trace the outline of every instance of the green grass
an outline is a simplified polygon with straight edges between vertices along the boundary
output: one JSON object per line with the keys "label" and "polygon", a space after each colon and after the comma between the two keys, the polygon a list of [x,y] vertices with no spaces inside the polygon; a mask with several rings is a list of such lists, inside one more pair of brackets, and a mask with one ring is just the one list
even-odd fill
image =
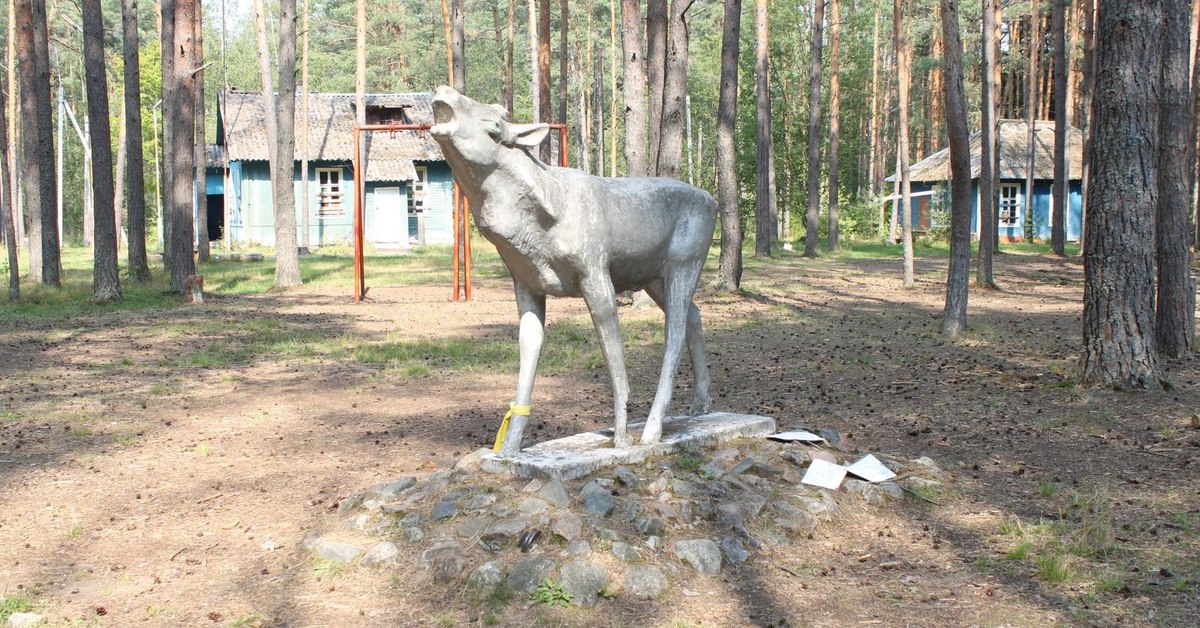
{"label": "green grass", "polygon": [[1068,560],[1064,556],[1052,554],[1043,554],[1037,558],[1038,571],[1041,578],[1047,582],[1054,583],[1061,583],[1066,582],[1071,579],[1075,574]]}
{"label": "green grass", "polygon": [[6,595],[0,599],[0,622],[6,622],[12,614],[17,613],[31,612],[33,609],[33,601],[31,597],[25,594],[16,594],[12,595]]}
{"label": "green grass", "polygon": [[565,591],[562,584],[546,579],[541,582],[535,591],[530,594],[530,598],[535,602],[547,606],[560,605],[564,607],[568,606],[573,596]]}

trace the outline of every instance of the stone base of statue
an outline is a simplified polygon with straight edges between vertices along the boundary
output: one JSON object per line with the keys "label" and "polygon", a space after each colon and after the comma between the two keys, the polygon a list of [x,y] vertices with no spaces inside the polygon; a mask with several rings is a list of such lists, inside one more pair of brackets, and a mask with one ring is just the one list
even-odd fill
{"label": "stone base of statue", "polygon": [[[504,458],[494,453],[484,455],[481,462],[482,469],[487,472],[512,474],[522,477],[558,478],[568,480],[582,477],[603,468],[619,465],[637,464],[651,457],[667,455],[681,450],[713,446],[733,439],[764,437],[777,431],[774,419],[762,416],[720,412],[714,412],[692,417],[669,417],[664,419],[662,437],[659,443],[651,445],[635,445],[625,448],[615,448],[612,443],[613,429],[584,433],[539,443],[522,450],[517,457]],[[643,423],[629,425],[629,433],[633,436],[640,434]]]}

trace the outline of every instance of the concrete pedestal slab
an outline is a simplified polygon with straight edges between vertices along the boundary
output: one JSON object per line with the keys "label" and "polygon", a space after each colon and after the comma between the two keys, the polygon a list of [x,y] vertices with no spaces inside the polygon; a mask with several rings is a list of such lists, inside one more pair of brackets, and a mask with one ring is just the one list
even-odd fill
{"label": "concrete pedestal slab", "polygon": [[[624,464],[636,464],[650,457],[666,455],[687,448],[708,447],[740,437],[762,437],[774,433],[776,428],[774,419],[762,416],[720,412],[714,412],[693,417],[667,417],[663,423],[663,434],[660,442],[653,445],[636,445],[621,449],[612,447],[613,429],[583,433],[535,444],[523,450],[516,457],[504,458],[492,452],[483,456],[481,466],[484,471],[495,473],[507,473],[523,477],[559,478],[565,480],[578,478],[603,468]],[[639,437],[643,424],[630,424],[629,431],[633,438]]]}

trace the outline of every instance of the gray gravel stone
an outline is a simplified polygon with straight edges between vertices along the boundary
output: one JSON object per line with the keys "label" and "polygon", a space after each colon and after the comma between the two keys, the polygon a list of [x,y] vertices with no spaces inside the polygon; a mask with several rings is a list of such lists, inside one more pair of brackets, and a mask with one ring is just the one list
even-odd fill
{"label": "gray gravel stone", "polygon": [[582,531],[582,520],[572,512],[566,511],[562,515],[555,519],[551,528],[551,532],[569,542],[578,537]]}
{"label": "gray gravel stone", "polygon": [[545,501],[534,497],[528,497],[521,500],[518,506],[518,511],[525,515],[535,515],[546,511],[549,507]]}
{"label": "gray gravel stone", "polygon": [[494,561],[488,561],[480,565],[472,571],[468,578],[467,582],[470,587],[480,591],[491,591],[503,578],[502,570],[498,562]]}
{"label": "gray gravel stone", "polygon": [[385,566],[396,565],[399,561],[400,551],[398,547],[395,543],[388,541],[377,543],[369,548],[363,553],[360,563],[368,567]]}
{"label": "gray gravel stone", "polygon": [[318,543],[316,547],[318,555],[323,559],[341,563],[350,563],[361,554],[363,553],[363,548],[356,545],[329,540],[323,540]]}
{"label": "gray gravel stone", "polygon": [[889,491],[878,485],[865,482],[860,480],[850,479],[843,484],[843,488],[849,493],[860,495],[864,501],[873,506],[881,506],[887,503],[891,498]]}
{"label": "gray gravel stone", "polygon": [[416,542],[422,540],[425,536],[425,532],[419,527],[414,525],[405,527],[402,530],[402,534],[405,539],[410,542]]}
{"label": "gray gravel stone", "polygon": [[703,463],[697,470],[697,472],[701,478],[708,480],[717,479],[725,475],[725,471],[713,464],[709,463]]}
{"label": "gray gravel stone", "polygon": [[433,509],[431,515],[432,520],[436,521],[451,518],[458,514],[458,505],[452,501],[440,501]]}
{"label": "gray gravel stone", "polygon": [[461,550],[460,544],[455,541],[442,541],[421,553],[419,560],[421,566],[428,571],[436,582],[445,583],[454,581],[460,578],[467,568],[468,562]]}
{"label": "gray gravel stone", "polygon": [[635,527],[643,536],[653,536],[660,535],[664,527],[664,523],[660,518],[647,515],[644,515],[637,518],[634,522]]}
{"label": "gray gravel stone", "polygon": [[534,478],[527,483],[521,490],[526,493],[535,493],[541,489],[544,483],[538,478]]}
{"label": "gray gravel stone", "polygon": [[613,470],[614,478],[622,485],[631,490],[636,489],[640,484],[640,480],[636,474],[631,470],[624,466],[618,466]]}
{"label": "gray gravel stone", "polygon": [[594,481],[586,485],[581,492],[581,498],[583,502],[583,510],[589,514],[600,517],[606,517],[611,513],[615,506],[615,502],[610,491]]}
{"label": "gray gravel stone", "polygon": [[591,544],[587,541],[582,539],[573,541],[568,545],[567,552],[569,555],[578,556],[586,555],[591,553]]}
{"label": "gray gravel stone", "polygon": [[492,505],[497,501],[497,496],[492,493],[483,493],[472,497],[464,504],[463,509],[468,512],[477,511]]}
{"label": "gray gravel stone", "polygon": [[731,564],[737,564],[743,562],[749,558],[750,553],[739,538],[727,536],[723,538],[720,545],[723,556],[726,561]]}
{"label": "gray gravel stone", "polygon": [[877,485],[888,494],[893,499],[901,499],[904,497],[905,493],[904,489],[899,485],[894,482],[883,482]]}
{"label": "gray gravel stone", "polygon": [[713,541],[706,539],[697,539],[693,540],[684,540],[675,542],[673,546],[676,556],[688,563],[699,572],[706,575],[715,575],[720,572],[722,560],[720,548]]}
{"label": "gray gravel stone", "polygon": [[370,488],[365,492],[364,499],[373,499],[386,502],[395,500],[401,493],[415,486],[416,482],[416,478],[411,476],[406,476],[394,481],[380,484]]}
{"label": "gray gravel stone", "polygon": [[564,591],[572,596],[571,603],[587,607],[593,606],[596,601],[598,592],[608,583],[608,574],[605,568],[597,564],[580,559],[573,559],[562,566],[559,573],[560,581]]}
{"label": "gray gravel stone", "polygon": [[747,472],[755,463],[755,459],[751,456],[740,461],[729,470],[730,473],[735,474],[741,474]]}
{"label": "gray gravel stone", "polygon": [[768,502],[767,498],[757,493],[749,492],[744,492],[737,497],[738,502],[741,506],[744,514],[752,518],[757,518],[762,512]]}
{"label": "gray gravel stone", "polygon": [[840,442],[840,436],[837,430],[830,428],[822,428],[817,430],[817,434],[824,438],[830,446],[836,447]]}
{"label": "gray gravel stone", "polygon": [[17,613],[12,613],[5,624],[6,628],[33,628],[40,625],[43,620],[43,615],[29,612],[19,612]]}
{"label": "gray gravel stone", "polygon": [[474,537],[483,533],[493,523],[492,519],[485,517],[479,517],[466,520],[457,527],[456,532],[458,536],[467,538]]}
{"label": "gray gravel stone", "polygon": [[647,547],[653,551],[657,551],[661,547],[662,541],[661,537],[657,536],[651,536],[646,538],[645,543]]}
{"label": "gray gravel stone", "polygon": [[623,589],[635,598],[644,599],[657,599],[665,593],[668,587],[667,578],[658,567],[651,565],[637,565],[631,567],[627,570],[623,580]]}
{"label": "gray gravel stone", "polygon": [[520,560],[514,565],[507,578],[507,586],[517,593],[527,595],[533,592],[541,582],[552,574],[555,567],[554,561],[545,557],[531,557]]}
{"label": "gray gravel stone", "polygon": [[570,497],[564,485],[560,479],[554,478],[543,486],[537,493],[537,496],[558,508],[564,508],[570,503]]}
{"label": "gray gravel stone", "polygon": [[744,526],[745,519],[740,504],[733,502],[718,505],[715,515],[720,522],[729,526],[735,527]]}
{"label": "gray gravel stone", "polygon": [[672,491],[677,497],[686,498],[696,497],[699,493],[697,488],[692,484],[684,480],[677,479],[672,483],[671,488]]}
{"label": "gray gravel stone", "polygon": [[634,562],[639,560],[640,556],[635,548],[626,543],[617,541],[612,544],[611,552],[615,557],[624,562]]}
{"label": "gray gravel stone", "polygon": [[796,465],[806,467],[811,461],[811,457],[807,451],[799,447],[789,446],[784,449],[779,455],[781,459],[788,461]]}

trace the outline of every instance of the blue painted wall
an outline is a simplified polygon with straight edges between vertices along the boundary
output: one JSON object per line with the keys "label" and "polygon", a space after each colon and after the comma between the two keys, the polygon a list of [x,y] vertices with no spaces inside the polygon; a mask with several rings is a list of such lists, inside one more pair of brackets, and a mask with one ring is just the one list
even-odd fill
{"label": "blue painted wall", "polygon": [[[351,241],[353,232],[353,170],[346,162],[309,162],[309,240],[312,245],[318,246]],[[231,162],[231,222],[227,230],[235,242],[274,245],[274,221],[269,169],[266,161]],[[407,182],[369,182],[366,186],[364,201],[364,233],[367,241],[387,246],[399,246],[417,235],[416,218],[407,216],[407,199],[411,191]],[[417,163],[428,168],[425,205],[425,235],[427,244],[447,244],[453,241],[451,214],[453,183],[450,167],[443,162]],[[342,168],[343,210],[342,215],[318,217],[318,187],[316,168]],[[376,216],[380,188],[399,188],[399,197],[389,196],[402,209],[404,217],[392,223],[404,230],[407,222],[407,233],[379,232]],[[301,172],[297,163],[292,174],[295,187],[298,237],[301,227]],[[222,184],[219,172],[215,171],[208,174],[206,186],[211,193],[221,193]]]}
{"label": "blue painted wall", "polygon": [[[1034,239],[1048,241],[1051,237],[1050,212],[1052,191],[1051,181],[1036,181],[1033,190],[1033,207],[1032,222]],[[1073,180],[1070,184],[1069,204],[1070,208],[1067,217],[1067,241],[1078,241],[1082,222],[1082,195],[1081,182]],[[979,196],[978,181],[972,180],[971,234],[973,239],[977,239],[979,234],[978,215]],[[1016,226],[1001,228],[999,234],[1002,240],[1025,240],[1024,221],[1024,214],[1022,218]],[[1021,180],[1002,180],[1001,184],[1010,183],[1018,185],[1018,202],[1024,212],[1027,207],[1025,196],[1025,182]],[[914,226],[919,224],[919,198],[912,198],[911,208]],[[914,182],[911,189],[913,193],[932,189],[932,184],[923,182]],[[944,226],[933,221],[932,227]],[[934,198],[940,196],[935,190]]]}

